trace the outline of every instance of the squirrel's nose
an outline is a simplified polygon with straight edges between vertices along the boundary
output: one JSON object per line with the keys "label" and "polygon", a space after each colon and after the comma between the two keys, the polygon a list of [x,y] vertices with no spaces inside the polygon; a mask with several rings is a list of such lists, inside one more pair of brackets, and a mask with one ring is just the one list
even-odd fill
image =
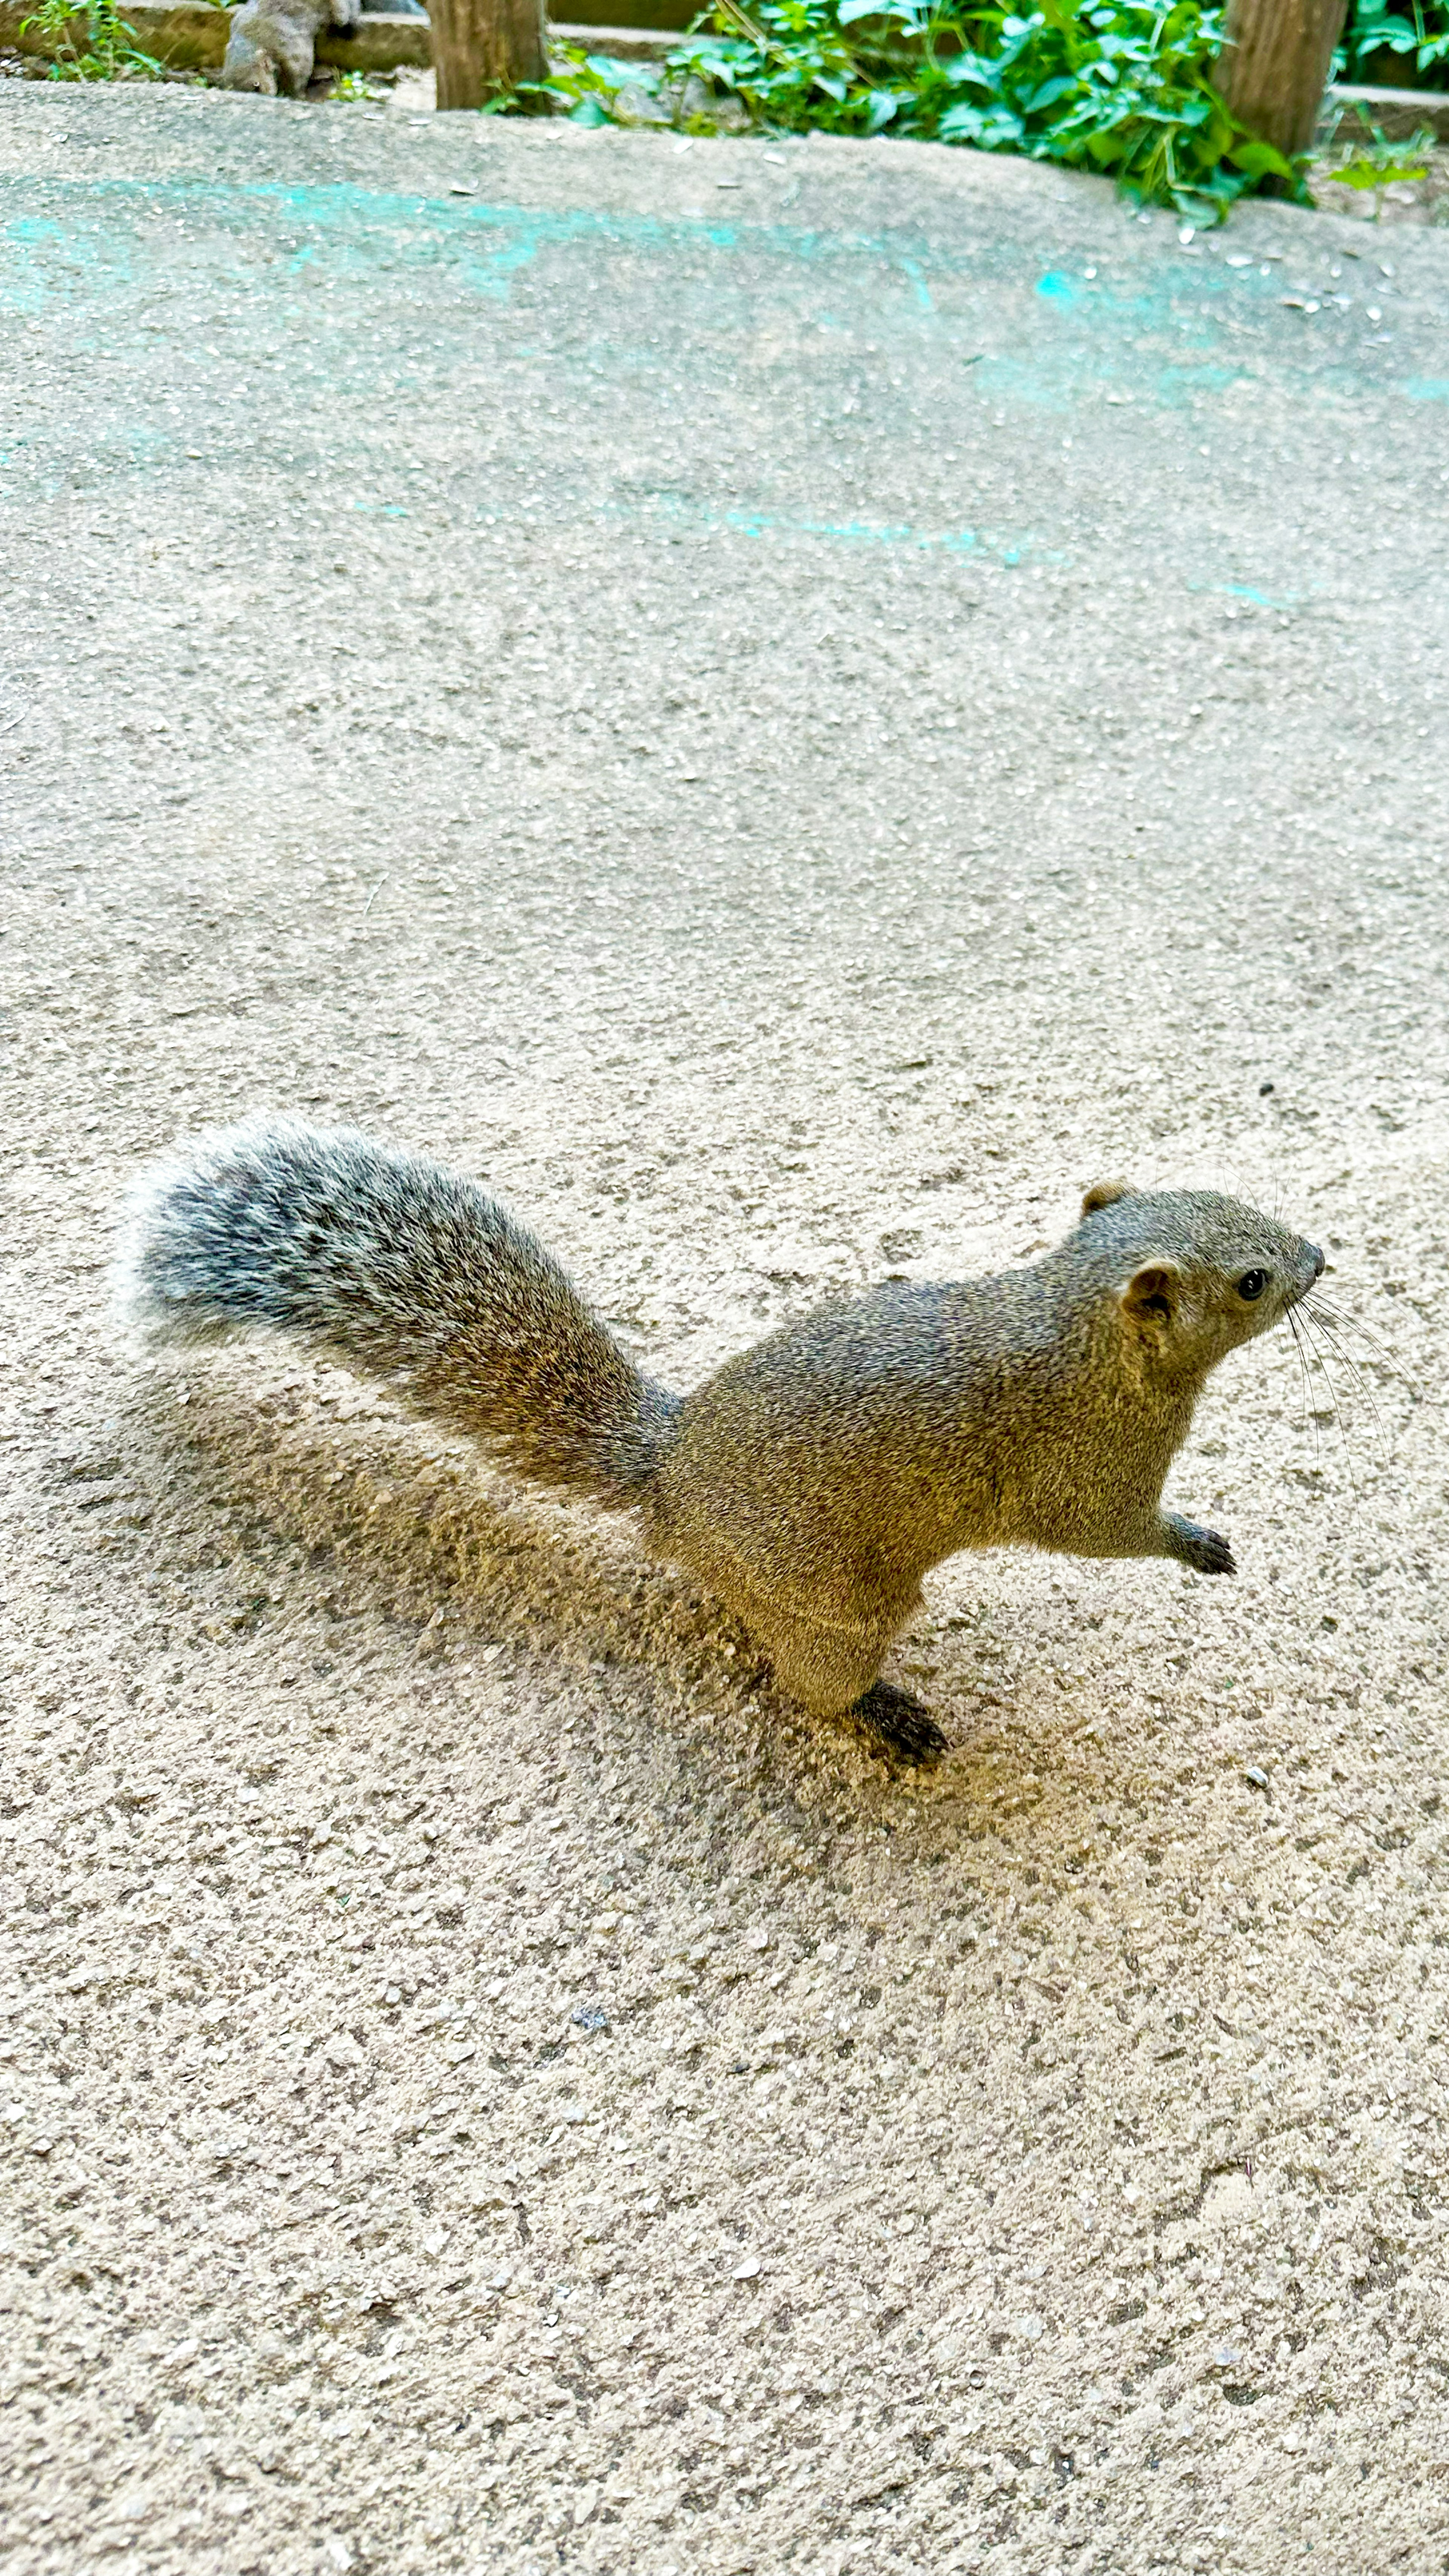
{"label": "squirrel's nose", "polygon": [[1326,1266],[1325,1254],[1316,1244],[1308,1243],[1304,1246],[1312,1261],[1315,1280],[1321,1276]]}

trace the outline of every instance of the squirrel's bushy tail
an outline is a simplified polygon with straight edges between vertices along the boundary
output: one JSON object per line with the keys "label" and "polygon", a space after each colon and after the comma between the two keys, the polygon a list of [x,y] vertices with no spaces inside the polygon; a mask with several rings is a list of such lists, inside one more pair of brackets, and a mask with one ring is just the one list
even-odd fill
{"label": "squirrel's bushy tail", "polygon": [[676,1400],[642,1377],[543,1247],[475,1184],[424,1157],[389,1152],[360,1133],[261,1120],[200,1136],[180,1157],[148,1174],[130,1199],[117,1285],[131,1320],[152,1339],[203,1342],[262,1325],[289,1330],[361,1372],[392,1380],[410,1407],[480,1438],[529,1480],[621,1505],[638,1499],[651,1477]]}

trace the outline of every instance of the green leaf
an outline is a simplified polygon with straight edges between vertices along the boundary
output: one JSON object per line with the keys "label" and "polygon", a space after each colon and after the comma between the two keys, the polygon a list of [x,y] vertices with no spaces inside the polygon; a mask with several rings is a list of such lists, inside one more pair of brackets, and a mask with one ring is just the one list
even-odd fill
{"label": "green leaf", "polygon": [[1349,164],[1335,168],[1326,174],[1337,184],[1347,185],[1357,191],[1382,188],[1396,181],[1416,182],[1427,177],[1428,164],[1389,161],[1381,163],[1360,158]]}
{"label": "green leaf", "polygon": [[1260,139],[1250,137],[1232,145],[1226,156],[1246,175],[1256,179],[1268,176],[1291,178],[1294,174],[1291,164],[1273,147]]}
{"label": "green leaf", "polygon": [[656,67],[643,62],[628,62],[604,55],[591,55],[585,57],[588,70],[610,90],[630,86],[647,91],[657,90],[661,76]]}
{"label": "green leaf", "polygon": [[1069,75],[1060,75],[1042,84],[1020,103],[1021,113],[1029,115],[1037,112],[1061,98],[1075,93],[1078,87],[1077,79]]}

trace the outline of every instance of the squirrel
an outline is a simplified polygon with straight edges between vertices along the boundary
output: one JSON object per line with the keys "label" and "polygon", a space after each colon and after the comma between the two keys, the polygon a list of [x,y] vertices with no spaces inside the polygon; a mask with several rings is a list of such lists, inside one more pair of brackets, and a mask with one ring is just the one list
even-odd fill
{"label": "squirrel", "polygon": [[330,28],[348,37],[356,33],[360,0],[248,0],[232,13],[219,85],[227,89],[304,97],[314,72],[315,43],[319,35]]}
{"label": "squirrel", "polygon": [[316,40],[329,30],[349,39],[357,36],[359,16],[382,13],[425,18],[427,13],[417,0],[246,0],[231,16],[219,86],[235,90],[304,97],[314,74]]}
{"label": "squirrel", "polygon": [[812,1311],[735,1357],[682,1398],[644,1377],[543,1246],[474,1182],[421,1155],[389,1151],[363,1134],[260,1119],[200,1136],[181,1158],[147,1172],[130,1199],[117,1282],[123,1309],[147,1339],[198,1344],[262,1325],[285,1329],[358,1372],[390,1381],[409,1408],[471,1434],[524,1480],[640,1514],[652,1553],[683,1566],[740,1617],[769,1659],[777,1686],[815,1715],[854,1714],[882,1750],[918,1762],[946,1744],[919,1699],[879,1678],[891,1639],[919,1608],[925,1571],[962,1550],[1013,1544],[1095,1558],[1167,1557],[1207,1575],[1237,1570],[1225,1538],[1159,1506],[1163,1484],[1208,1374],[1230,1351],[1278,1323],[1322,1275],[1324,1253],[1255,1210],[1209,1191],[1139,1192],[1118,1181],[1089,1188],[1073,1231],[1033,1265],[954,1285],[894,1281]]}

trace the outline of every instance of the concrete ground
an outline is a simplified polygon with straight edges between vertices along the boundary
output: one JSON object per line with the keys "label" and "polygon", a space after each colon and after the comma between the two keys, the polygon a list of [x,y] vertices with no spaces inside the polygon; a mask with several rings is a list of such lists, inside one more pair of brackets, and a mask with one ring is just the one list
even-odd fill
{"label": "concrete ground", "polygon": [[[8,998],[4,2063],[5,2568],[17,2576],[444,2571],[1022,2576],[1449,2568],[1445,1651],[1447,237],[1258,205],[1191,242],[1087,180],[925,147],[715,143],[220,97],[13,85],[5,97],[0,702]],[[177,1133],[263,1104],[362,1123],[485,1174],[569,1262],[654,1372],[679,1384],[813,1298],[892,1272],[946,1276],[1032,1256],[1103,1176],[1251,1191],[1325,1242],[1349,1356],[1306,1382],[1281,1335],[1222,1370],[1168,1492],[1232,1534],[1241,1577],[995,1556],[943,1568],[899,1659],[952,1738],[935,1770],[891,1773],[847,1726],[811,1726],[753,1680],[747,1641],[620,1524],[528,1499],[455,1445],[281,1345],[143,1366],[108,1319],[104,1273],[116,1194]]]}

